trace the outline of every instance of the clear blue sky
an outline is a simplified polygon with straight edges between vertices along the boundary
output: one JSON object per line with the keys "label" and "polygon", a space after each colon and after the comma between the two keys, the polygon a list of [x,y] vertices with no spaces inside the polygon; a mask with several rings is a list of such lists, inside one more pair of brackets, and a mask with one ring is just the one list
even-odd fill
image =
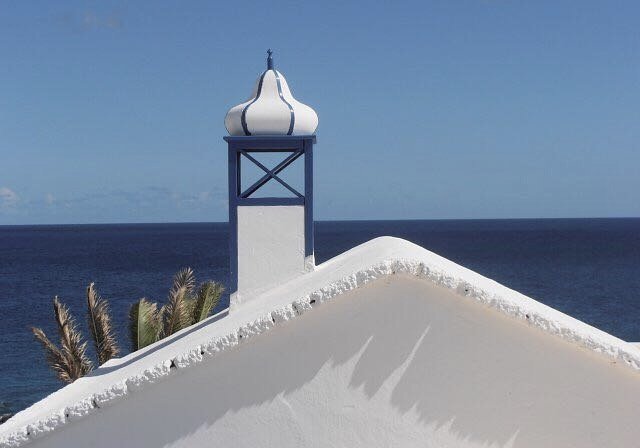
{"label": "clear blue sky", "polygon": [[636,1],[444,1],[366,2],[90,2],[0,1],[0,224],[59,223],[226,221],[226,152],[223,119],[228,108],[246,99],[265,62],[265,49],[274,48],[276,67],[285,74],[296,98],[316,108],[320,118],[315,160],[316,190],[315,214],[318,219],[492,218],[640,216],[640,4]]}

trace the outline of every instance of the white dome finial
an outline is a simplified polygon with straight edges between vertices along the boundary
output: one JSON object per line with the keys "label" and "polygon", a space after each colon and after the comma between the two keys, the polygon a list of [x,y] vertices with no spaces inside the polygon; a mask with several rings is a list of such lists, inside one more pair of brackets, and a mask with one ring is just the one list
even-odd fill
{"label": "white dome finial", "polygon": [[272,54],[272,50],[268,49],[267,70],[258,78],[251,99],[230,109],[225,118],[225,125],[230,135],[248,136],[253,135],[310,135],[315,133],[318,123],[318,116],[312,108],[298,101],[292,96],[286,80],[282,74],[274,69]]}

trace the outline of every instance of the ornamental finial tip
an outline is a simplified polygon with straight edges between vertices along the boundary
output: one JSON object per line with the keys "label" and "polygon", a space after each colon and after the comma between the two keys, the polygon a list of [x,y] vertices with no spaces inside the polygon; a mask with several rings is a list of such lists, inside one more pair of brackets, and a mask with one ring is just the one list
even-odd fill
{"label": "ornamental finial tip", "polygon": [[267,61],[267,69],[269,70],[273,70],[273,60],[272,55],[273,51],[270,49],[268,49],[267,52],[268,56]]}

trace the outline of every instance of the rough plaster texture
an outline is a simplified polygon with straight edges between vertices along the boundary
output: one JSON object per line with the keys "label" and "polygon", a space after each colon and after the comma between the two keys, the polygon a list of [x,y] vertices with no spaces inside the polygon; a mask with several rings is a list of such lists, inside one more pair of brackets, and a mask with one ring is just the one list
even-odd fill
{"label": "rough plaster texture", "polygon": [[232,306],[235,307],[273,286],[287,281],[304,273],[308,268],[305,262],[305,241],[304,206],[238,206],[238,291],[232,298]]}
{"label": "rough plaster texture", "polygon": [[393,238],[379,238],[349,251],[317,267],[314,271],[270,290],[226,317],[217,316],[135,353],[119,359],[42,400],[0,426],[0,446],[19,446],[33,439],[36,446],[209,446],[213,443],[232,446],[634,446],[640,435],[636,421],[640,404],[639,349],[408,242]]}

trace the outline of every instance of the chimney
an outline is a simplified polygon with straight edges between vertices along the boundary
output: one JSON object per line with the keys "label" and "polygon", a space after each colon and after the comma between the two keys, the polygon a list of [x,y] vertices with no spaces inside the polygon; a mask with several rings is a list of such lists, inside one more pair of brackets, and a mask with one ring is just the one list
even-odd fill
{"label": "chimney", "polygon": [[[314,269],[313,184],[313,148],[318,120],[315,110],[293,98],[284,75],[275,69],[271,50],[268,50],[267,68],[257,80],[250,99],[230,109],[225,117],[225,125],[230,135],[224,138],[228,145],[230,252],[230,275],[231,311],[254,298],[261,292]],[[295,188],[283,179],[283,174],[298,158],[304,161],[304,181],[301,187]],[[279,183],[284,194],[261,196],[260,191],[269,183]],[[243,184],[242,167],[260,171],[260,176],[254,181]],[[265,156],[279,160],[270,165],[263,160]]]}

